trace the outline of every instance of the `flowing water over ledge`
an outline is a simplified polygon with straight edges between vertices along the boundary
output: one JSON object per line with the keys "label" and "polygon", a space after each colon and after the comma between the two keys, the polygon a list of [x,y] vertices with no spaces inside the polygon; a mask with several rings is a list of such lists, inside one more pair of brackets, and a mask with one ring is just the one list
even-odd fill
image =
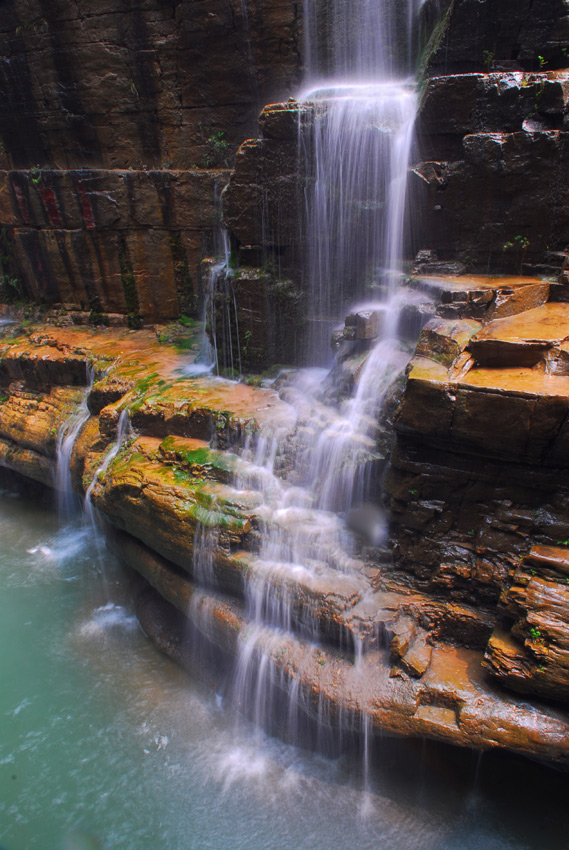
{"label": "flowing water over ledge", "polygon": [[[192,850],[238,848],[253,850],[356,846],[362,850],[552,850],[566,848],[568,778],[511,757],[468,753],[420,742],[379,740],[372,753],[366,788],[356,754],[330,760],[266,738],[233,716],[216,696],[200,688],[155,650],[139,629],[130,605],[130,581],[109,559],[105,583],[93,562],[93,533],[78,522],[58,530],[55,516],[42,506],[3,490],[0,494],[0,628],[3,651],[0,663],[0,845],[7,850],[96,846],[126,850]],[[85,832],[97,839],[86,845]]]}

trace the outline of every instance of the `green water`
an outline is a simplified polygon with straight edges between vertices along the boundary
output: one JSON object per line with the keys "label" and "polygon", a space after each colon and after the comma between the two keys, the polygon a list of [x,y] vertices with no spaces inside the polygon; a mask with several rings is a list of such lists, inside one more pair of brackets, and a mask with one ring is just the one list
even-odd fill
{"label": "green water", "polygon": [[129,604],[129,579],[106,557],[103,577],[92,536],[77,523],[58,532],[51,512],[20,497],[0,492],[0,845],[7,850],[59,850],[100,847],[122,850],[298,850],[360,848],[364,850],[554,850],[569,847],[569,783],[565,777],[515,758],[475,755],[419,742],[379,741],[373,756],[368,787],[363,787],[360,764],[346,756],[332,761],[262,737],[234,719],[218,698],[187,679],[172,663],[157,653],[139,629]]}

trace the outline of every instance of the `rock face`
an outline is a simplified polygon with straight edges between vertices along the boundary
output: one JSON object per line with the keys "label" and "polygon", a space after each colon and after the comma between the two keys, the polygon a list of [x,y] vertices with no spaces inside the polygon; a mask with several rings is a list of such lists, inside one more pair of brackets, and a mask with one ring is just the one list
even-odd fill
{"label": "rock face", "polygon": [[548,71],[543,67],[531,73],[517,70],[432,77],[425,81],[417,127],[419,151],[423,161],[415,164],[412,176],[412,190],[422,207],[423,245],[435,249],[441,258],[458,258],[470,268],[489,268],[499,273],[513,272],[519,274],[528,263],[542,263],[546,251],[564,250],[569,240],[565,186],[567,134],[565,123],[569,74],[565,70]]}
{"label": "rock face", "polygon": [[180,313],[193,314],[197,308],[201,281],[199,269],[203,254],[213,250],[213,233],[216,226],[215,197],[227,178],[228,171],[150,171],[82,169],[72,171],[56,170],[50,169],[3,172],[0,176],[1,185],[0,219],[4,227],[4,294],[13,298],[26,293],[39,303],[63,303],[67,310],[92,311],[94,323],[107,322],[107,313],[127,315],[134,327],[141,322],[164,321]]}
{"label": "rock face", "polygon": [[526,309],[520,298],[517,314],[493,319],[481,326],[469,319],[446,321],[435,318],[424,330],[411,365],[405,394],[396,419],[397,442],[386,486],[391,498],[396,559],[400,568],[412,572],[417,586],[439,598],[471,603],[488,612],[496,623],[485,654],[485,668],[514,690],[567,702],[565,645],[569,637],[569,601],[565,589],[565,552],[558,544],[566,540],[569,523],[566,488],[567,451],[565,446],[569,395],[563,352],[568,331],[566,305],[552,302]]}
{"label": "rock face", "polygon": [[223,1],[187,4],[150,1],[134,6],[109,0],[100,4],[35,1],[29,4],[4,3],[0,12],[1,52],[0,112],[1,168],[2,298],[20,301],[22,296],[94,312],[94,317],[110,312],[130,315],[131,323],[159,321],[195,310],[201,291],[199,261],[213,252],[214,200],[228,178],[220,169],[228,168],[236,146],[253,132],[258,111],[266,100],[287,94],[297,83],[300,68],[298,3]]}
{"label": "rock face", "polygon": [[[271,501],[266,468],[255,465],[255,451],[274,439],[277,474],[291,472],[290,446],[298,445],[295,463],[309,464],[303,430],[319,427],[290,410],[295,388],[271,389],[183,375],[171,331],[80,330],[50,324],[5,331],[0,350],[0,464],[47,485],[57,468],[57,437],[85,397],[90,415],[76,440],[69,469],[74,488],[108,518],[114,552],[146,582],[139,603],[140,621],[163,649],[193,670],[197,656],[185,635],[214,654],[219,670],[231,669],[245,642],[255,669],[266,670],[280,704],[331,729],[370,729],[375,733],[421,735],[479,749],[502,747],[564,766],[569,765],[568,422],[569,390],[567,142],[566,5],[560,1],[455,0],[447,4],[425,55],[418,155],[411,180],[423,215],[416,272],[405,283],[409,303],[402,324],[422,331],[404,386],[391,393],[382,417],[395,423],[393,448],[381,421],[372,423],[357,460],[386,472],[383,491],[391,516],[390,547],[380,548],[363,533],[379,509],[372,504],[348,517],[357,541],[354,551],[336,553],[335,517],[310,506],[283,511]],[[194,308],[205,281],[217,212],[213,199],[227,177],[228,153],[249,127],[252,104],[294,80],[298,66],[296,3],[158,5],[150,0],[136,10],[103,6],[85,16],[78,7],[29,5],[21,21],[11,3],[0,14],[6,37],[2,176],[2,288],[15,301],[24,288],[38,299],[67,304],[78,320],[148,322]],[[260,118],[261,138],[242,143],[221,201],[233,248],[224,281],[214,292],[210,331],[238,351],[247,369],[296,356],[302,309],[302,192],[310,175],[307,141],[317,108],[290,101],[265,107]],[[336,334],[340,401],[357,386],[362,363],[381,331],[381,310],[356,310]],[[271,530],[290,542],[297,529],[320,539],[309,569],[267,556],[262,543]],[[286,635],[258,625],[253,608],[273,605],[287,616]],[[24,110],[13,128],[8,121],[16,91]],[[210,76],[204,55],[218,59],[224,77]],[[102,76],[94,43],[109,54]],[[434,2],[426,1],[423,15],[433,17]],[[223,128],[239,113],[232,136]],[[72,321],[57,310],[57,325]],[[132,430],[120,444],[126,420]],[[256,67],[256,80],[242,69]],[[191,57],[191,75],[181,56]]]}
{"label": "rock face", "polygon": [[432,75],[476,71],[492,65],[507,68],[518,68],[531,71],[540,69],[540,58],[556,67],[563,63],[564,55],[562,51],[569,40],[567,7],[563,0],[459,0],[443,0],[441,20],[427,56],[427,70]]}
{"label": "rock face", "polygon": [[[398,443],[390,474],[398,540],[396,567],[362,541],[359,555],[351,554],[340,571],[330,563],[312,563],[309,570],[271,560],[263,553],[263,539],[272,525],[284,536],[291,522],[323,533],[316,525],[331,516],[308,508],[291,516],[270,506],[265,470],[253,464],[248,448],[264,435],[280,433],[283,454],[277,466],[286,467],[286,445],[297,427],[296,415],[276,391],[179,374],[180,354],[148,331],[82,330],[51,325],[5,331],[0,369],[0,463],[21,474],[53,486],[59,436],[86,393],[90,412],[72,451],[70,478],[78,492],[85,492],[110,523],[110,548],[145,580],[137,609],[145,629],[160,647],[193,673],[215,682],[234,666],[245,642],[256,669],[271,669],[267,699],[287,706],[287,714],[319,724],[332,733],[366,727],[375,734],[419,735],[479,749],[499,746],[561,765],[569,765],[569,718],[564,710],[510,695],[503,687],[567,701],[564,549],[536,546],[529,552],[533,530],[552,516],[544,508],[524,509],[506,498],[507,481],[487,485],[497,510],[488,525],[460,531],[468,495],[458,507],[441,482],[440,466],[431,451],[426,469],[421,455],[430,441],[431,408],[420,403],[420,416],[413,418],[418,393],[487,393],[487,381],[479,391],[473,379],[477,340],[505,320],[434,317],[422,337],[398,416]],[[472,440],[477,452],[467,476],[478,511],[485,484],[486,463],[480,475],[480,416],[468,404],[451,436],[457,441]],[[251,599],[287,608],[291,630],[287,633],[258,626],[251,608]],[[469,278],[460,290],[472,304],[472,293],[491,292],[485,319],[503,302],[505,287]],[[449,391],[444,376],[467,351],[471,370]],[[521,452],[517,466],[528,476],[528,459],[518,437],[508,432],[510,453]],[[541,420],[554,431],[557,408],[541,388],[545,406]],[[487,463],[495,462],[498,476],[504,460],[498,460],[506,438],[497,439]],[[136,430],[115,446],[125,415]],[[438,293],[457,292],[457,278],[447,284],[437,278]],[[538,281],[520,280],[519,289],[544,293]],[[524,309],[512,280],[510,309]],[[532,472],[528,488],[536,505],[541,497]],[[503,411],[520,398],[501,391]],[[434,553],[444,552],[444,565],[432,571]],[[406,441],[412,429],[423,428],[411,447]],[[95,369],[91,388],[87,384],[87,362]],[[402,568],[414,570],[415,580],[405,578]],[[409,478],[409,462],[416,463],[416,477]],[[519,322],[527,321],[533,310],[520,313]],[[499,685],[484,673],[483,661]],[[542,452],[556,452],[541,441]],[[359,317],[365,330],[370,316]],[[451,486],[457,487],[456,462]],[[530,405],[528,389],[520,397]]]}

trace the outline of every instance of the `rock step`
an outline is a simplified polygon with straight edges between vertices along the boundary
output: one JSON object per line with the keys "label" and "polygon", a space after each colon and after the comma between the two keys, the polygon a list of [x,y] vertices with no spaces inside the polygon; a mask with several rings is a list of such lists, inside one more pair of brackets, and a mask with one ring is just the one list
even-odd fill
{"label": "rock step", "polygon": [[69,327],[35,326],[15,338],[18,328],[7,330],[0,345],[0,388],[6,390],[13,381],[22,381],[27,389],[48,392],[52,386],[88,386],[87,364],[91,363],[99,376],[90,394],[89,404],[92,414],[101,416],[101,433],[111,439],[121,411],[126,408],[133,426],[146,435],[164,437],[170,435],[216,441],[220,448],[238,444],[265,427],[275,432],[292,426],[294,421],[292,409],[281,401],[274,390],[255,387],[206,376],[185,378],[180,372],[180,355],[173,346],[160,343],[154,331],[142,330],[134,332],[117,328],[80,329]]}
{"label": "rock step", "polygon": [[467,348],[478,366],[485,368],[518,366],[531,368],[542,363],[545,371],[552,375],[569,375],[569,311],[564,303],[548,303],[518,315],[495,319],[487,324],[470,339]]}
{"label": "rock step", "polygon": [[430,650],[422,624],[428,624],[432,639],[459,641],[478,648],[485,647],[495,620],[466,605],[449,605],[408,589],[375,589],[375,574],[342,575],[322,565],[311,569],[265,561],[248,552],[238,551],[222,557],[217,553],[212,559],[208,575],[194,565],[192,570],[180,568],[129,534],[115,530],[111,538],[113,551],[125,562],[140,573],[179,610],[186,615],[191,591],[202,592],[234,599],[231,605],[245,606],[257,618],[269,619],[312,640],[321,640],[350,652],[364,653],[375,647],[391,645],[392,659],[413,675],[423,675],[418,657],[428,660]]}
{"label": "rock step", "polygon": [[272,618],[284,628],[293,629],[313,640],[322,639],[351,651],[360,637],[374,637],[377,606],[370,605],[367,614],[357,608],[358,604],[370,588],[363,577],[342,575],[322,566],[319,572],[293,565],[268,562],[242,551],[233,553],[224,558],[213,557],[209,575],[205,576],[195,565],[192,572],[181,569],[130,535],[119,531],[111,534],[111,547],[118,557],[140,573],[172,604],[187,616],[192,595],[202,594],[220,599],[234,611],[239,610],[245,618],[245,608],[251,609],[251,614]]}
{"label": "rock step", "polygon": [[[253,699],[259,671],[268,671],[265,681],[280,704],[284,703],[287,717],[305,716],[329,728],[363,732],[364,726],[373,735],[427,736],[442,741],[478,749],[507,748],[524,755],[550,760],[560,765],[569,765],[569,722],[565,714],[510,698],[487,684],[478,670],[480,653],[453,647],[434,647],[428,668],[419,680],[398,671],[394,672],[385,651],[371,651],[354,665],[342,653],[300,640],[292,635],[242,621],[237,613],[202,595],[197,603],[189,606],[189,619],[203,636],[237,658],[241,649],[242,664],[248,659],[248,694],[240,693],[240,709],[254,711]],[[174,631],[179,621],[168,613],[168,604],[160,596],[148,593],[138,611],[146,632],[157,639],[161,648],[179,660],[193,656],[187,627],[180,623],[178,634],[171,633],[166,641],[159,625],[168,619]]]}
{"label": "rock step", "polygon": [[496,277],[475,275],[439,276],[421,276],[410,277],[408,283],[411,287],[428,295],[439,303],[437,311],[439,315],[445,318],[478,319],[486,321],[518,314],[546,303],[549,296],[550,283],[534,277]]}
{"label": "rock step", "polygon": [[449,368],[454,364],[457,358],[464,350],[473,336],[480,331],[482,326],[481,322],[471,319],[447,319],[436,317],[429,321],[422,331],[416,346],[415,357],[427,357],[440,363]]}
{"label": "rock step", "polygon": [[68,345],[58,343],[58,339],[47,332],[33,334],[20,340],[10,338],[0,346],[0,387],[7,388],[12,382],[21,381],[30,389],[45,389],[54,386],[76,387],[87,386],[89,382],[87,370],[87,355],[83,346],[74,346],[72,342]]}
{"label": "rock step", "polygon": [[55,476],[55,464],[53,459],[34,451],[21,448],[10,442],[0,439],[0,465],[27,478],[45,485],[49,487],[53,487]]}
{"label": "rock step", "polygon": [[473,73],[434,77],[427,81],[418,122],[418,134],[431,134],[449,136],[460,136],[480,132],[514,132],[522,129],[529,115],[546,122],[548,128],[561,125],[569,95],[569,73],[565,71],[542,71],[529,74],[521,71],[489,72],[491,73]]}
{"label": "rock step", "polygon": [[564,541],[564,547],[545,546],[541,545],[533,546],[530,552],[525,557],[523,563],[531,569],[535,568],[538,572],[546,577],[553,577],[566,582],[569,576],[569,541]]}
{"label": "rock step", "polygon": [[464,453],[481,453],[485,457],[495,457],[564,468],[569,464],[569,423],[566,418],[569,404],[569,377],[549,375],[540,370],[527,368],[471,368],[469,363],[463,373],[456,373],[439,362],[418,356],[411,361],[406,390],[395,424],[399,433],[420,436],[422,440],[447,450],[454,447]]}
{"label": "rock step", "polygon": [[[273,538],[275,550],[274,560],[302,560],[302,566],[323,563],[342,572],[356,572],[360,564],[343,547],[345,531],[343,521],[333,513],[309,507],[282,507],[282,492],[272,506],[265,503],[266,492],[252,489],[241,489],[236,485],[223,482],[231,478],[231,469],[252,469],[252,475],[258,475],[260,470],[229,456],[226,462],[221,455],[194,441],[187,441],[140,437],[124,447],[109,465],[104,480],[96,482],[92,489],[92,502],[103,511],[114,525],[126,528],[131,520],[135,522],[136,534],[146,541],[152,533],[143,517],[155,512],[155,522],[160,522],[163,527],[157,531],[156,542],[175,536],[175,522],[185,523],[189,549],[182,546],[178,557],[172,557],[170,543],[163,554],[186,569],[196,530],[201,527],[219,530],[221,547],[232,552],[236,547],[256,552],[261,544],[260,533]],[[91,464],[84,480],[84,489],[91,483],[93,473]],[[138,505],[138,520],[133,516]]]}
{"label": "rock step", "polygon": [[[115,527],[126,529],[153,548],[160,554],[191,574],[194,564],[194,548],[198,534],[213,535],[210,544],[215,551],[214,560],[225,561],[233,551],[259,546],[254,529],[257,523],[255,511],[260,502],[259,494],[249,491],[238,491],[218,481],[196,478],[186,471],[166,465],[157,458],[145,455],[136,441],[122,449],[112,461],[102,479],[95,481],[91,493],[92,504],[104,513]],[[84,480],[84,487],[91,482],[93,472],[89,472]]]}

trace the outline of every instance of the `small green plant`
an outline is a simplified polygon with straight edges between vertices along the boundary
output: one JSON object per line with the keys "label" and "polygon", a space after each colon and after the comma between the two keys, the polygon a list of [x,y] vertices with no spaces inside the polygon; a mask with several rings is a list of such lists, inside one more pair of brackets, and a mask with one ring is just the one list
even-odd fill
{"label": "small green plant", "polygon": [[198,326],[199,322],[195,319],[183,314],[178,318],[179,323],[185,327],[189,327],[193,328]]}
{"label": "small green plant", "polygon": [[495,55],[494,51],[488,50],[483,50],[482,56],[483,64],[487,71],[489,73],[492,66],[494,62]]}
{"label": "small green plant", "polygon": [[225,131],[218,131],[211,134],[206,141],[207,152],[201,161],[201,165],[204,169],[219,167],[223,165],[227,165],[227,161],[229,150],[229,144],[225,137]]}
{"label": "small green plant", "polygon": [[243,357],[246,357],[249,351],[249,348],[252,337],[252,332],[248,329],[243,332],[241,343],[241,353]]}
{"label": "small green plant", "polygon": [[411,488],[413,489],[409,489],[409,495],[413,496],[417,495],[418,491],[416,488]]}
{"label": "small green plant", "polygon": [[474,537],[476,533],[475,529],[471,529],[467,531],[467,535],[471,537]]}
{"label": "small green plant", "polygon": [[35,165],[30,168],[30,179],[34,185],[38,185],[42,180],[42,176],[41,169],[39,165]]}
{"label": "small green plant", "polygon": [[5,274],[0,276],[0,301],[4,301],[8,303],[14,303],[24,299],[24,290],[22,282],[18,278]]}
{"label": "small green plant", "polygon": [[543,56],[539,55],[538,58],[537,56],[538,60],[539,69],[542,70],[546,67],[548,63],[547,61]]}
{"label": "small green plant", "polygon": [[530,635],[533,642],[539,645],[543,645],[545,641],[540,629],[536,627],[530,627]]}
{"label": "small green plant", "polygon": [[503,248],[505,251],[514,250],[519,254],[519,272],[521,273],[528,249],[531,243],[528,237],[523,235],[517,234],[512,241],[505,242]]}

